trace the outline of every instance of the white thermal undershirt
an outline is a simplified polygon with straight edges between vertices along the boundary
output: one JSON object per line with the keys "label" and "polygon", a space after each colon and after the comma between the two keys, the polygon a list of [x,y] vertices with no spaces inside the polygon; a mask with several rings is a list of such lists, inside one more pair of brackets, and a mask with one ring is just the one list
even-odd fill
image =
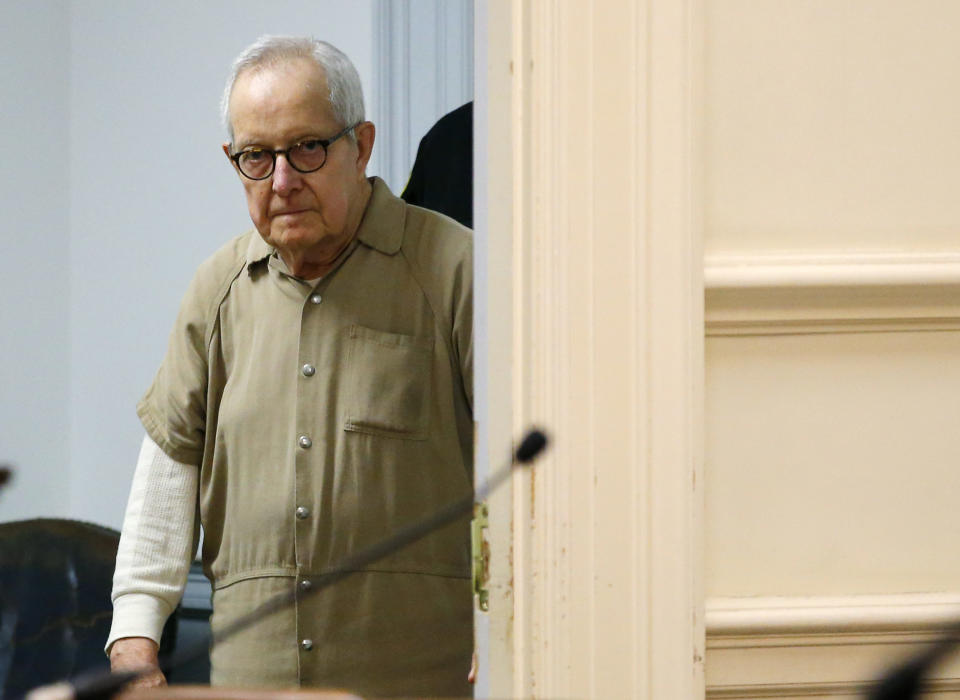
{"label": "white thermal undershirt", "polygon": [[125,637],[147,637],[159,643],[164,623],[181,599],[199,534],[197,523],[197,497],[199,470],[196,466],[176,462],[163,452],[149,436],[145,436],[138,459],[122,528],[113,583],[112,597],[114,609],[112,625],[106,648],[107,653],[115,640]]}

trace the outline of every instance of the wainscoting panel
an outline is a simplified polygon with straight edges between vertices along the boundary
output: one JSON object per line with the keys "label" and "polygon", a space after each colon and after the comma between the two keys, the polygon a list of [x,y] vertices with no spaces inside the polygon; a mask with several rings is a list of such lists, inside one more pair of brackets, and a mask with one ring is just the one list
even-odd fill
{"label": "wainscoting panel", "polygon": [[954,556],[960,536],[960,429],[960,331],[730,335],[706,338],[706,597],[805,596],[915,592],[954,590],[960,583],[960,557]]}
{"label": "wainscoting panel", "polygon": [[[714,598],[706,603],[707,648],[707,697],[720,699],[792,698],[844,700],[865,697],[868,690],[885,672],[921,652],[943,635],[945,627],[960,620],[960,593],[802,598]],[[925,686],[925,697],[960,698],[960,652],[934,668]]]}
{"label": "wainscoting panel", "polygon": [[[725,0],[705,3],[703,198],[705,266],[705,567],[708,698],[859,698],[884,667],[925,647],[960,609],[960,350],[960,92],[943,87],[958,84],[960,4],[951,0]],[[937,672],[926,691],[930,698],[960,697],[960,667],[954,658]]]}

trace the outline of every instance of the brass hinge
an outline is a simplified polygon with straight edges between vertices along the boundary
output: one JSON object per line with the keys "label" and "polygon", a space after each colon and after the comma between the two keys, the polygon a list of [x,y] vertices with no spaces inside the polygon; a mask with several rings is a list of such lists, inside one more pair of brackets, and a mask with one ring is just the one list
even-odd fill
{"label": "brass hinge", "polygon": [[489,578],[489,561],[490,557],[489,544],[484,535],[484,531],[488,526],[488,506],[484,503],[474,503],[474,515],[471,525],[472,571],[473,591],[477,598],[477,603],[480,610],[489,611],[489,593],[487,589]]}

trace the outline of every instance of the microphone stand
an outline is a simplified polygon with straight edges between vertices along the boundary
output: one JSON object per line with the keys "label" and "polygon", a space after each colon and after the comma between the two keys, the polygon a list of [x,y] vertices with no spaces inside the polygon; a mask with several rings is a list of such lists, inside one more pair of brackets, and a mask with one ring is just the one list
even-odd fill
{"label": "microphone stand", "polygon": [[867,700],[914,700],[919,697],[923,678],[960,640],[960,622],[954,622],[945,634],[930,647],[914,657],[887,672],[881,680],[874,686],[869,695]]}
{"label": "microphone stand", "polygon": [[[312,596],[387,556],[400,550],[461,517],[472,512],[475,501],[484,499],[510,476],[515,465],[531,463],[547,445],[547,437],[542,431],[534,429],[527,433],[514,453],[510,462],[492,475],[475,491],[447,505],[385,538],[341,560],[337,567],[312,580],[310,590],[298,592],[295,586],[289,591],[274,596],[249,613],[242,616],[212,635],[210,642],[202,641],[174,654],[159,663],[164,674],[207,653],[210,648],[275,612],[293,606],[297,600]],[[81,675],[72,684],[72,697],[77,700],[109,700],[125,685],[141,675],[141,671],[112,672],[107,671]],[[49,696],[41,695],[39,689],[27,695],[27,700],[44,700]]]}

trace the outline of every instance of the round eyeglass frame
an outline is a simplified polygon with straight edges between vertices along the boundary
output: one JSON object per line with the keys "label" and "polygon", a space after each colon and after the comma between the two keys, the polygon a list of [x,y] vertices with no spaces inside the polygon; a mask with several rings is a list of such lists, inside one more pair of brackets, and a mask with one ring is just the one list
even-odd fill
{"label": "round eyeglass frame", "polygon": [[[243,170],[240,160],[243,155],[249,152],[242,150],[229,156],[241,174],[248,179],[256,181],[268,179],[275,171],[277,156],[283,155],[291,167],[298,172],[305,174],[317,171],[323,167],[327,160],[329,146],[339,139],[359,126],[361,121],[344,129],[335,135],[327,139],[309,139],[298,142],[284,149],[256,148],[260,152],[271,156],[271,165],[266,174],[259,177],[252,176]],[[307,141],[314,141],[323,147],[324,157],[320,165],[313,168],[305,169],[299,167],[291,160],[289,155],[290,151],[295,149]]]}

